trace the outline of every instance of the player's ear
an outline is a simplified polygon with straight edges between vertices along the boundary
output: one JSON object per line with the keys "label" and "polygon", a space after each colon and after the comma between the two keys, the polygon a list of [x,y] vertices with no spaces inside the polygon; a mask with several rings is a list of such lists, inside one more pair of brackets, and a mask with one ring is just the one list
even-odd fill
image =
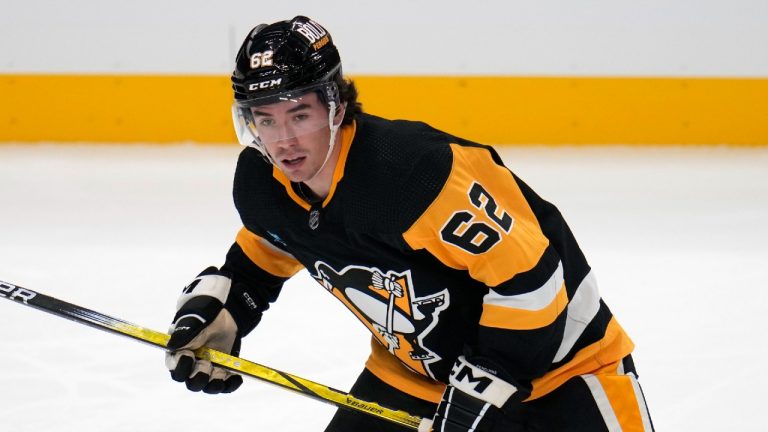
{"label": "player's ear", "polygon": [[340,126],[343,121],[346,110],[347,102],[341,102],[339,106],[339,108],[336,112],[334,118],[334,125],[336,126]]}

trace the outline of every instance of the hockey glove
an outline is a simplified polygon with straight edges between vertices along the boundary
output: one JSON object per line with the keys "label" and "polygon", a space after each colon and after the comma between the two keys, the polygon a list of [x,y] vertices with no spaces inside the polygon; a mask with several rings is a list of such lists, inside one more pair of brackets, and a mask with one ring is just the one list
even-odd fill
{"label": "hockey glove", "polygon": [[516,386],[496,376],[496,373],[489,368],[482,368],[467,361],[464,356],[460,356],[453,367],[449,379],[449,383],[438,406],[435,416],[432,420],[427,419],[423,420],[418,430],[424,432],[431,430],[449,432],[464,432],[471,431],[484,432],[491,431],[497,418],[502,414],[502,408],[509,403],[518,403],[522,398]]}
{"label": "hockey glove", "polygon": [[215,267],[210,267],[205,270],[189,285],[183,291],[177,303],[177,311],[170,329],[171,336],[167,345],[170,351],[166,353],[166,366],[170,371],[172,379],[179,382],[185,382],[188,389],[195,392],[202,391],[211,394],[232,392],[242,384],[242,377],[219,367],[213,366],[210,361],[195,358],[193,351],[203,346],[234,355],[239,355],[241,335],[235,320],[230,312],[225,308],[232,286],[232,280]]}

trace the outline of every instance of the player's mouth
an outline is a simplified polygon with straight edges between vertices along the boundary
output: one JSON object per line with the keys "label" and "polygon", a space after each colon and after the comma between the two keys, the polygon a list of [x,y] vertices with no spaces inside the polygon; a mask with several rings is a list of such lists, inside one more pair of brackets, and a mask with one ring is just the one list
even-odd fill
{"label": "player's mouth", "polygon": [[300,157],[282,159],[282,162],[285,167],[290,168],[296,168],[300,166],[306,159],[306,156],[298,156]]}

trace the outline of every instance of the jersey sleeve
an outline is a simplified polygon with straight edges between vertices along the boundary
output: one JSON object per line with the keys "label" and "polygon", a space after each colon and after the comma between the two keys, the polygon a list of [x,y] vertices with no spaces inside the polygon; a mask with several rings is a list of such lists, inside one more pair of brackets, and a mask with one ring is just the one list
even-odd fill
{"label": "jersey sleeve", "polygon": [[544,374],[549,366],[562,338],[564,311],[568,303],[561,259],[542,230],[538,220],[512,173],[503,165],[493,150],[484,146],[452,144],[453,160],[451,171],[440,193],[427,209],[402,236],[413,250],[426,250],[446,266],[468,272],[481,288],[485,288],[476,345],[468,348],[508,368],[507,373],[525,388],[531,380]]}
{"label": "jersey sleeve", "polygon": [[276,300],[285,281],[300,271],[303,267],[292,255],[274,246],[266,240],[243,227],[237,235],[236,240],[227,254],[222,270],[232,274],[233,286],[237,288],[239,299],[233,306],[239,309],[236,314],[247,318],[241,321],[238,325],[243,335],[249,333],[260,321],[262,313],[268,309],[270,304]]}
{"label": "jersey sleeve", "polygon": [[243,253],[251,262],[270,275],[279,278],[286,279],[291,277],[303,268],[302,264],[288,252],[278,248],[263,238],[243,227],[238,233],[236,239],[236,245],[241,249]]}

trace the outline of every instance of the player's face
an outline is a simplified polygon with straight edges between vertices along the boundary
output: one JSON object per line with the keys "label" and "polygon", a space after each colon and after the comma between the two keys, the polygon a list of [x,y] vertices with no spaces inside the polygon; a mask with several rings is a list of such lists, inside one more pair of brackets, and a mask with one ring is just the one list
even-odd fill
{"label": "player's face", "polygon": [[259,136],[276,165],[292,182],[301,182],[310,179],[316,175],[321,168],[328,152],[330,143],[329,110],[320,100],[315,92],[311,92],[297,99],[251,108],[255,125],[258,130]]}

